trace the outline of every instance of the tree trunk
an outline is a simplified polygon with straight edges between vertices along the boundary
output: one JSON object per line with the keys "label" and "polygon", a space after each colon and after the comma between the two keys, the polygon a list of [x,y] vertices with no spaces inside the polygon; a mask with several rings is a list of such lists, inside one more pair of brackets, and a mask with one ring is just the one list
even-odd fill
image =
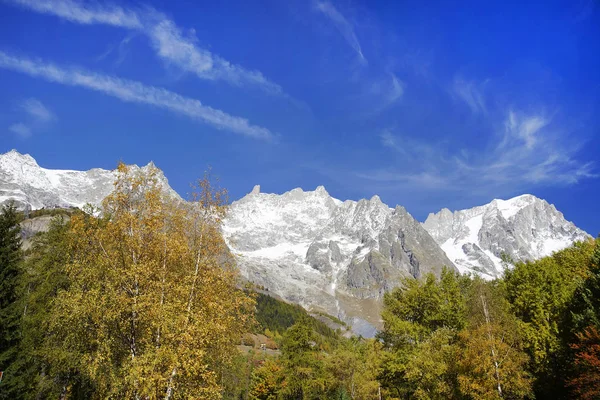
{"label": "tree trunk", "polygon": [[[195,293],[195,289],[199,272],[199,266],[201,253],[199,248],[197,255],[195,264],[195,268],[194,277],[190,291],[187,308],[186,307],[187,315],[186,323],[183,329],[186,329],[188,323],[190,318],[190,314]],[[170,377],[165,398],[165,400],[169,400],[171,398],[173,391],[173,384],[177,369],[177,364],[173,369]]]}
{"label": "tree trunk", "polygon": [[503,397],[502,393],[502,389],[500,377],[499,372],[499,364],[494,343],[495,339],[491,329],[491,323],[487,306],[484,295],[480,295],[481,300],[487,327],[488,339],[490,342],[491,353],[494,366],[495,373],[495,377],[497,384],[497,388],[499,395],[499,397]]}
{"label": "tree trunk", "polygon": [[172,396],[173,392],[173,382],[176,375],[177,367],[174,367],[170,376],[168,385],[165,397],[165,400],[170,400]]}

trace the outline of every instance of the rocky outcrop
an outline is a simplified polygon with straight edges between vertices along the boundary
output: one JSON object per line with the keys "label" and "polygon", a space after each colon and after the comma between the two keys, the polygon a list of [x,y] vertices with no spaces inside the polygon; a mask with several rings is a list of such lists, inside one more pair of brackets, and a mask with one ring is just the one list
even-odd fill
{"label": "rocky outcrop", "polygon": [[563,214],[546,201],[531,195],[523,195],[507,200],[494,200],[486,205],[454,212],[444,209],[435,214],[430,214],[423,225],[462,273],[476,273],[484,277],[493,278],[501,276],[505,268],[510,267],[509,261],[523,261],[541,258],[571,245],[575,242],[587,239],[589,235],[564,218]]}
{"label": "rocky outcrop", "polygon": [[454,270],[454,265],[422,226],[402,207],[390,208],[376,196],[358,201],[342,201],[332,198],[322,186],[313,191],[304,191],[298,188],[280,195],[263,193],[256,187],[252,192],[232,205],[223,226],[224,236],[232,252],[237,258],[242,273],[247,279],[267,288],[287,300],[297,302],[310,309],[321,310],[353,323],[354,318],[364,318],[372,307],[366,307],[364,302],[379,301],[384,293],[399,284],[401,276],[419,277],[429,272],[439,274],[444,264]]}

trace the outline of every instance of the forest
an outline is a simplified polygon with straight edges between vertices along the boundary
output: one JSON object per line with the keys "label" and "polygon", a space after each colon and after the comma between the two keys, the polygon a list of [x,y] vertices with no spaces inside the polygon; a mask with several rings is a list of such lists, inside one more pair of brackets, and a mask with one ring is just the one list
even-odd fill
{"label": "forest", "polygon": [[214,186],[208,174],[197,182],[190,202],[182,202],[163,196],[156,171],[135,172],[120,163],[113,193],[104,200],[101,210],[92,207],[55,214],[48,231],[35,236],[31,247],[23,251],[19,224],[24,217],[13,205],[4,206],[0,214],[0,399],[298,399],[600,399],[600,238],[580,243],[540,260],[514,263],[500,280],[489,281],[444,269],[440,277],[428,275],[418,280],[406,278],[383,298],[382,327],[375,338],[356,337],[336,318],[318,315],[269,296],[267,292],[243,281],[220,233],[220,223],[227,210],[226,191]]}

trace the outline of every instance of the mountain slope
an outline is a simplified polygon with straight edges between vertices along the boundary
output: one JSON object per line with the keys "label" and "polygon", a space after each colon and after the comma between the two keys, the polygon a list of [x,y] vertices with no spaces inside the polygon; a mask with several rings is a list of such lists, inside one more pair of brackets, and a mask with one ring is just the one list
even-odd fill
{"label": "mountain slope", "polygon": [[[444,265],[462,272],[474,272],[488,278],[500,276],[504,268],[501,258],[504,254],[515,261],[540,258],[590,236],[570,223],[552,205],[529,194],[507,200],[495,200],[484,206],[453,212],[446,209],[431,215],[421,225],[402,207],[390,208],[376,196],[358,201],[341,201],[330,196],[322,185],[312,192],[298,188],[280,195],[262,193],[257,185],[252,192],[232,204],[223,223],[223,235],[245,278],[281,297],[316,312],[322,311],[352,324],[354,331],[369,337],[380,324],[381,296],[399,283],[401,276],[419,277],[429,272],[438,275]],[[97,206],[112,190],[116,172],[99,169],[84,171],[42,169],[31,156],[13,151],[0,155],[0,205],[13,199],[22,208],[81,207],[89,203]],[[178,198],[161,171],[158,177],[166,193]],[[144,167],[132,167],[141,170],[152,167],[152,162]]]}
{"label": "mountain slope", "polygon": [[367,321],[374,326],[379,322],[379,300],[384,293],[397,285],[400,277],[408,275],[418,277],[428,272],[439,273],[444,265],[454,269],[454,265],[420,224],[403,207],[389,208],[376,196],[368,200],[343,202],[330,196],[322,185],[314,191],[304,191],[298,188],[280,195],[260,193],[258,185],[250,194],[232,204],[223,227],[224,236],[232,252],[236,256],[243,275],[253,282],[261,285],[290,301],[302,304],[306,308],[320,310],[347,320],[353,320],[355,327]]}
{"label": "mountain slope", "polygon": [[[89,203],[96,206],[113,190],[113,186],[116,176],[114,171],[99,169],[92,169],[88,171],[56,170],[46,169],[39,166],[33,157],[28,154],[23,155],[14,150],[0,155],[0,205],[9,201],[14,201],[19,208],[37,209],[55,207],[76,207],[80,208]],[[159,180],[166,192],[173,196],[180,197],[170,187],[162,172],[159,172]],[[144,167],[131,166],[135,169],[145,170],[154,164],[150,163]]]}
{"label": "mountain slope", "polygon": [[453,212],[447,209],[443,209],[437,213],[431,213],[423,225],[462,273],[473,272],[489,278],[499,277],[505,269],[501,258],[505,256],[514,261],[521,261],[538,259],[570,246],[576,241],[584,240],[590,236],[570,222],[553,205],[532,195],[525,194],[508,200],[496,199],[486,205]]}

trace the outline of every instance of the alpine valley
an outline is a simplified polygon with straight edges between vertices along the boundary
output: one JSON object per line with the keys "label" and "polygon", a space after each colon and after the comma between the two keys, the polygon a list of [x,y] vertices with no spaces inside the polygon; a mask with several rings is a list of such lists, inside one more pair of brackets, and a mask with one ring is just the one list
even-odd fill
{"label": "alpine valley", "polygon": [[[382,294],[398,285],[400,276],[409,276],[418,278],[430,272],[438,275],[444,266],[465,273],[475,273],[489,279],[501,276],[505,268],[510,268],[512,262],[537,259],[567,247],[590,236],[570,222],[552,204],[528,194],[505,200],[494,200],[485,205],[455,212],[446,209],[430,214],[424,223],[417,222],[403,206],[390,207],[382,202],[378,196],[357,201],[334,199],[321,185],[312,192],[297,188],[280,195],[262,193],[258,185],[248,195],[232,203],[223,225],[223,236],[236,259],[243,277],[267,291],[315,312],[325,312],[350,323],[356,333],[369,337],[381,326],[380,315]],[[94,169],[87,171],[53,170],[43,168],[29,155],[23,155],[14,150],[0,156],[0,204],[13,201],[22,209],[65,207],[82,207],[88,203],[97,206],[112,191],[115,175],[113,171]],[[166,193],[178,197],[161,172],[159,179]]]}

